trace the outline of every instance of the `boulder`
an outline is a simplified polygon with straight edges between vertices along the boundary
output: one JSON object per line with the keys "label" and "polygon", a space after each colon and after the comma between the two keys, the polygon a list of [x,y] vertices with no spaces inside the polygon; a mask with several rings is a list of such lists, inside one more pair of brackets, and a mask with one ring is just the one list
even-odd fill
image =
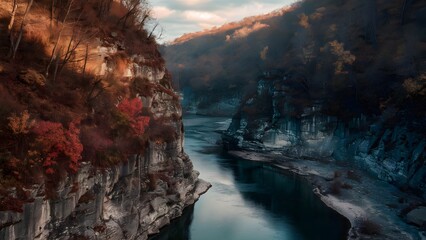
{"label": "boulder", "polygon": [[424,206],[420,207],[419,207],[409,212],[406,216],[406,218],[408,222],[416,225],[422,227],[426,227],[426,207]]}

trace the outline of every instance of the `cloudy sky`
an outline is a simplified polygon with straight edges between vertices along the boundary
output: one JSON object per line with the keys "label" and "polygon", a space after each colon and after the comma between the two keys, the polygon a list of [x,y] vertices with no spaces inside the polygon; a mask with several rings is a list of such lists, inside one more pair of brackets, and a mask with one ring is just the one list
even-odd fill
{"label": "cloudy sky", "polygon": [[172,40],[186,33],[198,31],[215,26],[219,26],[229,22],[238,21],[245,17],[267,13],[296,1],[294,0],[151,0],[150,2],[154,11],[154,15],[159,21],[162,28],[164,29],[162,42]]}

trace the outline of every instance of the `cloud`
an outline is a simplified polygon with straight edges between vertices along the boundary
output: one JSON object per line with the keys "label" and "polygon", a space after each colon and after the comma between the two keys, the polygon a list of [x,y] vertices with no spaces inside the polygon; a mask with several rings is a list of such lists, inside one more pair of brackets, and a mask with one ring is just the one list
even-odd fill
{"label": "cloud", "polygon": [[166,18],[170,16],[177,11],[173,10],[172,10],[164,6],[154,6],[153,9],[153,14],[155,18],[160,19]]}
{"label": "cloud", "polygon": [[176,1],[184,5],[189,6],[193,6],[198,5],[204,3],[210,2],[210,0],[178,0]]}
{"label": "cloud", "polygon": [[296,1],[296,0],[211,0],[152,0],[150,1],[156,16],[165,31],[163,41],[170,41],[186,33],[199,31],[208,28],[221,25],[228,22],[238,21],[245,17],[267,13],[285,6]]}
{"label": "cloud", "polygon": [[186,11],[182,13],[184,17],[188,21],[197,23],[200,27],[208,27],[218,25],[225,23],[228,20],[216,14],[208,12],[192,11]]}

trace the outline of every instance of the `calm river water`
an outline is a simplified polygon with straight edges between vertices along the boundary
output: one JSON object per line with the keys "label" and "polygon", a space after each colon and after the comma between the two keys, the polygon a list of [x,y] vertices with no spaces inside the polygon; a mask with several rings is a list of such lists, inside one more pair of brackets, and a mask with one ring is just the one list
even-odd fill
{"label": "calm river water", "polygon": [[222,153],[222,148],[218,142],[220,135],[217,130],[225,130],[231,121],[224,118],[218,118],[194,116],[186,116],[184,120],[185,128],[185,149],[193,162],[194,168],[201,172],[200,178],[209,181],[213,186],[194,206],[186,209],[183,216],[166,227],[162,229],[160,234],[154,236],[152,240],[279,240],[291,240],[314,239],[323,240],[346,239],[349,223],[346,219],[324,205],[312,192],[312,186],[300,177],[290,174],[286,175],[274,171],[260,163],[236,159],[232,157]]}

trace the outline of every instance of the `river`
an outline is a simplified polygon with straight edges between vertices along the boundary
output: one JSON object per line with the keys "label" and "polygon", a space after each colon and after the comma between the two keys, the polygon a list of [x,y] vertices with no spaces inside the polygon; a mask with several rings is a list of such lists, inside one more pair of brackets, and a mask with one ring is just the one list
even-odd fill
{"label": "river", "polygon": [[225,118],[200,117],[191,115],[184,118],[185,132],[185,150],[193,162],[194,168],[201,172],[200,178],[209,181],[213,186],[195,205],[186,209],[183,216],[161,230],[160,234],[153,236],[151,240],[279,240],[291,240],[314,239],[323,240],[346,239],[350,224],[346,219],[327,207],[316,197],[312,190],[312,186],[304,179],[291,173],[285,174],[275,171],[268,166],[262,163],[237,159],[223,153],[222,148],[218,142],[220,138],[219,130],[225,130],[231,121]]}

